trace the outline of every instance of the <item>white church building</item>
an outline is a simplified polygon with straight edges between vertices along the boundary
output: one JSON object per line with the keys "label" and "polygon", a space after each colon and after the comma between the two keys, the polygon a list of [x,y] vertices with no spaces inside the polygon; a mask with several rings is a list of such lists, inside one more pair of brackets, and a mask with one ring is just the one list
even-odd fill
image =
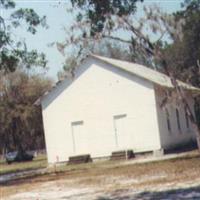
{"label": "white church building", "polygon": [[[195,139],[195,135],[193,131],[184,107],[180,102],[178,106],[173,101],[164,108],[159,107],[165,97],[166,92],[173,91],[173,86],[169,77],[156,71],[141,65],[114,59],[93,55],[89,55],[75,71],[73,77],[65,79],[59,82],[36,102],[41,103],[48,161],[50,163],[68,161],[70,156],[90,154],[92,158],[107,157],[115,151],[131,149],[136,153],[153,151],[172,148],[177,145],[184,144]],[[179,81],[179,85],[185,89],[187,95],[187,99],[192,110],[194,113],[194,103],[193,96],[200,92],[200,89],[189,85]]]}

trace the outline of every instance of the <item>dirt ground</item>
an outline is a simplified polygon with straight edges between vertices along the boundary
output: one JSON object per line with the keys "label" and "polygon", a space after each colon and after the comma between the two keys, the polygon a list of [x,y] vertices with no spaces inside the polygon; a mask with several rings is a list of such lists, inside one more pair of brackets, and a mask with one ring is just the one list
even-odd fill
{"label": "dirt ground", "polygon": [[17,181],[12,181],[5,184],[0,187],[2,200],[63,200],[67,199],[72,200],[134,200],[152,200],[161,199],[165,200],[194,199],[200,199],[200,157],[198,153],[194,151],[186,156],[174,159],[154,162],[133,164],[132,161],[128,162],[103,162],[81,165],[77,167],[71,167],[70,171],[66,171],[61,173],[56,173],[49,175],[39,176],[34,178],[24,179]]}

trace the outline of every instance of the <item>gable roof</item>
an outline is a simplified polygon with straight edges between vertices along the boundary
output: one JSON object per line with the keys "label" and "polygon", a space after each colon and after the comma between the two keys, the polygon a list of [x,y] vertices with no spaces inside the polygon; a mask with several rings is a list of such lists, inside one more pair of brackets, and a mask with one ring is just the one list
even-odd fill
{"label": "gable roof", "polygon": [[[151,82],[160,86],[170,88],[174,88],[174,86],[172,85],[170,77],[160,72],[156,71],[152,69],[139,64],[129,62],[111,58],[91,54],[84,60],[88,59],[88,57],[91,57],[98,60],[111,65],[130,74],[137,76]],[[177,81],[179,85],[180,86],[187,90],[190,90],[196,93],[199,93],[200,95],[200,88],[198,88],[178,80]],[[59,81],[48,91],[46,91],[44,95],[37,100],[34,104],[36,105],[40,104],[40,103],[44,97],[50,94],[52,90],[56,89],[59,84],[63,81],[68,78],[67,76],[64,80],[60,81]],[[81,67],[81,63],[79,66]]]}

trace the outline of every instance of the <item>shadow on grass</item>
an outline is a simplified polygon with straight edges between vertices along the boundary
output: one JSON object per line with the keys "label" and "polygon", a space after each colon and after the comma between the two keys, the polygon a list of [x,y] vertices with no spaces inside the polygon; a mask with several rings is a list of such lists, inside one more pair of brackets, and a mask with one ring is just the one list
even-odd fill
{"label": "shadow on grass", "polygon": [[172,149],[166,150],[165,151],[166,154],[177,153],[182,153],[190,151],[197,150],[198,148],[196,141],[192,141],[186,144],[183,144],[179,145],[176,147]]}
{"label": "shadow on grass", "polygon": [[99,197],[97,200],[187,200],[200,200],[200,186],[196,187],[186,188],[180,189],[168,190],[160,192],[156,192],[148,191],[140,193],[134,194],[133,192],[131,195],[131,190],[127,191],[121,190],[123,191],[118,190],[111,194],[109,194],[106,196]]}
{"label": "shadow on grass", "polygon": [[[68,175],[69,176],[70,176],[74,174],[82,174],[88,169],[82,168],[84,169],[73,169],[62,171],[48,171],[48,170],[44,172],[39,172],[41,171],[36,172],[37,170],[32,170],[33,172],[34,173],[26,174],[26,176],[18,177],[4,181],[0,181],[0,186],[4,187],[11,186],[28,183],[31,180],[32,183],[39,183],[43,182],[59,180],[59,179],[63,179],[63,177],[64,175],[66,179]],[[41,170],[46,169],[41,167]],[[27,171],[28,173],[28,170]],[[31,173],[31,170],[30,171]]]}

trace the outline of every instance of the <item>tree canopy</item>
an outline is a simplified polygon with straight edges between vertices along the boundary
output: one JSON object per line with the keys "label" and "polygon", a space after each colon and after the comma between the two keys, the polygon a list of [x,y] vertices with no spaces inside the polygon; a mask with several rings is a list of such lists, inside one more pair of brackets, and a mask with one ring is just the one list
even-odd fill
{"label": "tree canopy", "polygon": [[[16,30],[23,27],[31,34],[35,35],[39,26],[47,28],[46,20],[45,16],[41,17],[32,9],[27,8],[21,9],[23,8],[16,9],[15,1],[11,0],[0,0],[0,8],[1,12],[0,19],[0,153],[2,149],[13,150],[20,150],[22,151],[26,149],[43,148],[44,144],[43,130],[42,125],[41,112],[39,108],[35,108],[33,104],[35,100],[41,96],[51,85],[51,81],[48,79],[37,74],[32,73],[32,67],[37,66],[45,67],[47,63],[44,53],[38,53],[37,50],[28,50],[25,41],[16,36]],[[25,70],[27,68],[30,70]]]}
{"label": "tree canopy", "polygon": [[[111,40],[118,38],[111,33],[115,33],[119,30],[125,30],[126,28],[120,20],[129,17],[133,17],[137,9],[137,2],[143,2],[143,0],[108,0],[110,1],[104,0],[86,0],[82,1],[78,0],[71,0],[73,11],[77,15],[73,25],[71,27],[67,32],[67,39],[63,42],[58,42],[57,45],[58,48],[61,53],[64,54],[64,48],[71,46],[75,50],[75,54],[78,58],[87,54],[89,50],[95,49],[96,43],[97,45],[102,38],[106,39]],[[122,42],[126,42],[126,39],[118,39]],[[128,44],[132,43],[131,39],[130,41],[127,41]]]}
{"label": "tree canopy", "polygon": [[[144,0],[91,0],[71,0],[73,8],[74,7],[76,7],[80,9],[79,13],[77,15],[77,21],[80,22],[86,18],[87,21],[90,25],[89,35],[93,37],[94,37],[99,33],[103,32],[104,28],[114,29],[115,25],[115,21],[112,16],[125,16],[130,15],[135,13],[136,9],[136,2],[141,1],[141,2]],[[83,32],[83,37],[87,36],[87,32]]]}
{"label": "tree canopy", "polygon": [[[0,20],[0,71],[11,72],[15,71],[18,66],[22,65],[28,68],[32,66],[41,66],[45,67],[47,62],[46,58],[44,53],[38,53],[37,50],[28,50],[25,42],[20,40],[15,38],[17,37],[14,35],[15,30],[23,25],[26,26],[26,30],[32,34],[36,34],[38,26],[47,27],[46,20],[45,16],[41,17],[32,9],[27,8],[23,9],[16,9],[16,3],[12,0],[0,0],[0,7],[1,11]],[[3,15],[4,11],[9,11],[10,15],[8,16]]]}
{"label": "tree canopy", "polygon": [[177,39],[171,44],[165,45],[164,50],[165,58],[169,66],[176,72],[177,77],[190,83],[193,85],[200,87],[200,30],[200,0],[188,0],[182,5],[184,10],[174,13],[175,19],[177,21],[183,20],[182,35],[181,39]]}
{"label": "tree canopy", "polygon": [[46,91],[51,87],[52,81],[38,74],[34,75],[29,75],[21,70],[18,70],[14,72],[6,75],[0,81],[0,93],[1,91],[0,100],[0,147],[9,150],[24,150],[31,149],[44,148],[44,138],[41,111],[39,107],[34,106],[34,102]]}

